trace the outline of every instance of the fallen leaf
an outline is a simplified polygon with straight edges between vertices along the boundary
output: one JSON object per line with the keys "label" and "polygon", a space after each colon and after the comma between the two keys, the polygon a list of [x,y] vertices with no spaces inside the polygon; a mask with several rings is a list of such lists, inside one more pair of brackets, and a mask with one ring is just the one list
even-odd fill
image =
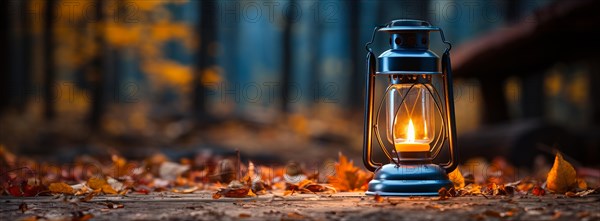
{"label": "fallen leaf", "polygon": [[454,185],[455,188],[461,188],[465,187],[465,180],[462,174],[458,168],[458,166],[455,170],[448,174],[448,176],[450,180]]}
{"label": "fallen leaf", "polygon": [[472,183],[473,184],[469,184],[459,190],[457,195],[463,196],[466,195],[478,195],[482,194],[481,188],[482,189],[481,185]]}
{"label": "fallen leaf", "polygon": [[100,190],[96,190],[98,191],[93,191],[89,193],[84,197],[79,200],[83,202],[88,202],[94,198],[95,196],[99,194]]}
{"label": "fallen leaf", "polygon": [[94,217],[92,214],[88,213],[87,214],[82,212],[83,211],[72,212],[72,221],[85,221],[89,220]]}
{"label": "fallen leaf", "polygon": [[589,187],[588,186],[585,180],[580,178],[578,178],[577,181],[577,189],[581,190],[585,190]]}
{"label": "fallen leaf", "polygon": [[195,186],[193,187],[192,187],[184,189],[172,189],[172,192],[176,193],[189,194],[194,192],[198,190],[200,188],[196,186]]}
{"label": "fallen leaf", "polygon": [[41,193],[45,190],[45,187],[40,185],[32,185],[25,183],[24,184],[18,185],[13,185],[9,186],[6,190],[10,195],[18,197],[29,197],[36,196]]}
{"label": "fallen leaf", "polygon": [[124,208],[124,205],[123,204],[108,202],[106,204],[107,208],[111,209],[115,209]]}
{"label": "fallen leaf", "polygon": [[482,213],[486,216],[500,218],[502,217],[500,213],[496,211],[491,210],[487,210]]}
{"label": "fallen leaf", "polygon": [[247,196],[252,197],[257,197],[257,196],[250,188],[247,194]]}
{"label": "fallen leaf", "polygon": [[251,217],[251,214],[243,213],[241,213],[237,216],[240,218],[247,218]]}
{"label": "fallen leaf", "polygon": [[74,194],[75,192],[75,190],[69,185],[65,183],[61,182],[59,183],[51,183],[48,188],[52,193],[67,194]]}
{"label": "fallen leaf", "polygon": [[108,185],[107,181],[105,179],[96,177],[92,177],[87,181],[87,185],[91,188],[95,190],[100,189],[105,185]]}
{"label": "fallen leaf", "polygon": [[379,194],[375,194],[374,199],[375,201],[379,203],[383,202],[384,199]]}
{"label": "fallen leaf", "polygon": [[533,187],[532,192],[533,195],[538,196],[544,196],[545,194],[545,190],[542,188],[538,186],[534,186],[536,187]]}
{"label": "fallen leaf", "polygon": [[180,175],[191,168],[190,167],[189,165],[182,165],[177,163],[166,161],[168,162],[164,162],[160,165],[159,172],[159,176],[163,179],[172,181],[174,180]]}
{"label": "fallen leaf", "polygon": [[449,199],[450,195],[451,196],[448,191],[445,187],[443,187],[439,189],[438,192],[439,197],[438,200],[445,200]]}
{"label": "fallen leaf", "polygon": [[101,187],[102,192],[106,194],[118,194],[118,192],[112,188],[112,186],[108,184],[106,184]]}
{"label": "fallen leaf", "polygon": [[31,216],[25,217],[19,220],[22,221],[30,221],[45,220],[46,218],[41,216],[35,215],[33,216]]}
{"label": "fallen leaf", "polygon": [[107,182],[112,188],[113,189],[118,192],[124,190],[125,188],[124,184],[115,179],[111,177],[107,177]]}
{"label": "fallen leaf", "polygon": [[569,197],[581,197],[586,196],[590,194],[592,194],[596,191],[593,189],[588,189],[590,190],[586,190],[577,192],[570,192],[570,191],[565,193],[566,196]]}
{"label": "fallen leaf", "polygon": [[295,190],[285,190],[283,194],[283,196],[287,196],[292,195],[295,193]]}
{"label": "fallen leaf", "polygon": [[300,214],[296,212],[290,212],[286,215],[290,218],[295,219],[305,219],[305,216]]}
{"label": "fallen leaf", "polygon": [[577,181],[576,172],[572,165],[563,159],[563,156],[558,152],[556,155],[554,164],[547,177],[547,189],[555,193],[565,193],[574,188],[577,187]]}
{"label": "fallen leaf", "polygon": [[221,197],[222,196],[234,198],[243,198],[248,196],[250,191],[251,191],[250,188],[246,187],[240,187],[238,188],[224,188],[220,190],[213,194],[213,199],[217,199]]}
{"label": "fallen leaf", "polygon": [[366,191],[368,183],[372,178],[373,174],[369,172],[363,170],[353,165],[353,161],[349,160],[341,153],[339,153],[339,158],[338,162],[335,166],[336,171],[335,175],[327,177],[329,182],[337,191]]}
{"label": "fallen leaf", "polygon": [[19,206],[19,210],[23,213],[28,210],[28,208],[27,204],[23,202],[23,204],[22,202]]}

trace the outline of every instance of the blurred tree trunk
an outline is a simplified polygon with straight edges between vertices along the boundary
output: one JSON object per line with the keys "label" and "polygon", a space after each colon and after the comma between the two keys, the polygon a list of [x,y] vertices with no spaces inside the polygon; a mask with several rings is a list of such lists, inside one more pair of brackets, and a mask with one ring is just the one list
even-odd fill
{"label": "blurred tree trunk", "polygon": [[104,54],[107,45],[106,45],[104,37],[105,31],[105,22],[103,9],[105,1],[103,0],[96,0],[96,27],[93,34],[98,49],[89,69],[90,70],[91,90],[92,100],[89,119],[90,126],[92,130],[96,131],[100,129],[100,125],[103,113],[104,113],[104,104],[105,96],[104,92],[105,86],[105,81],[104,77],[105,73]]}
{"label": "blurred tree trunk", "polygon": [[362,45],[366,43],[360,42],[361,31],[360,24],[360,4],[358,0],[350,0],[347,2],[349,9],[348,8],[349,16],[349,36],[350,40],[349,42],[351,67],[350,72],[351,77],[350,82],[350,89],[349,103],[354,110],[362,110],[363,104],[363,89],[362,91],[364,81],[365,67],[360,65],[364,62],[364,51]]}
{"label": "blurred tree trunk", "polygon": [[589,62],[590,66],[590,77],[589,82],[590,86],[589,87],[590,91],[589,92],[590,102],[592,113],[592,123],[596,126],[600,126],[600,87],[595,85],[600,85],[600,58],[596,58]]}
{"label": "blurred tree trunk", "polygon": [[[24,113],[27,104],[29,92],[30,92],[32,81],[32,66],[33,60],[32,47],[33,41],[32,26],[35,18],[25,17],[22,19],[23,25],[21,33],[22,38],[21,43],[22,50],[23,50],[21,58],[22,72],[22,79],[19,92],[18,110],[20,113]],[[32,0],[22,0],[22,11],[28,11]]]}
{"label": "blurred tree trunk", "polygon": [[320,68],[322,60],[321,57],[322,56],[321,49],[321,35],[323,27],[321,26],[320,22],[314,22],[310,23],[313,25],[310,32],[310,44],[312,48],[312,54],[310,64],[310,68],[309,79],[308,83],[312,85],[312,87],[309,87],[311,90],[312,99],[307,100],[313,106],[319,102],[320,102],[320,94],[321,96],[320,89],[321,85],[320,78]]}
{"label": "blurred tree trunk", "polygon": [[[197,53],[197,57],[195,78],[193,82],[194,88],[192,112],[198,122],[208,121],[210,118],[207,108],[207,96],[206,98],[207,87],[203,81],[203,77],[209,69],[216,65],[215,52],[210,50],[217,50],[210,46],[216,44],[218,31],[217,28],[217,1],[207,0],[205,1],[201,1],[200,8],[201,17],[197,31],[197,36],[199,36],[200,42],[200,47]],[[218,82],[209,82],[213,84]]]}
{"label": "blurred tree trunk", "polygon": [[54,30],[53,32],[54,24],[53,26],[55,14],[56,0],[47,0],[46,3],[44,25],[44,72],[45,76],[44,81],[44,115],[47,120],[53,119],[56,115],[55,110],[55,100],[54,85],[56,80],[54,62]]}
{"label": "blurred tree trunk", "polygon": [[[504,84],[507,77],[495,77],[483,75],[477,77],[481,84],[482,95],[484,108],[483,121],[484,124],[490,124],[499,123],[507,121],[509,117],[507,101],[504,92]],[[519,15],[518,8],[519,1],[515,0],[508,0],[506,3],[506,22],[511,23],[515,22],[517,20]],[[531,99],[526,100],[522,95],[522,105],[528,105],[525,102],[531,101]],[[528,89],[528,93],[533,95],[532,89]]]}
{"label": "blurred tree trunk", "polygon": [[506,79],[503,77],[485,76],[479,79],[481,86],[481,90],[483,98],[484,113],[483,114],[482,120],[484,124],[492,124],[499,123],[507,121],[509,117],[508,110],[508,105],[506,99],[504,95],[504,83]]}
{"label": "blurred tree trunk", "polygon": [[1,64],[0,75],[0,113],[4,112],[8,108],[9,104],[10,92],[10,84],[11,66],[10,68],[11,63],[9,60],[10,47],[9,38],[11,27],[10,7],[9,1],[0,1],[0,24],[2,29],[3,29],[0,35],[0,47],[3,49],[0,53]]}
{"label": "blurred tree trunk", "polygon": [[[293,18],[297,17],[295,14],[291,14],[292,12],[296,13],[290,8],[290,11],[286,11],[286,15],[284,15],[284,27],[282,39],[282,50],[283,56],[282,63],[281,96],[281,104],[280,108],[281,112],[285,114],[290,111],[290,105],[289,101],[290,93],[290,88],[292,77],[292,62],[293,58],[292,41]],[[294,5],[296,4],[295,0],[290,0],[288,5]],[[287,7],[292,8],[294,7]]]}
{"label": "blurred tree trunk", "polygon": [[522,110],[522,116],[525,118],[538,118],[543,117],[545,113],[544,108],[545,110],[544,99],[545,101],[544,88],[544,75],[542,71],[537,72],[527,76],[523,76],[522,79],[521,98],[520,103]]}

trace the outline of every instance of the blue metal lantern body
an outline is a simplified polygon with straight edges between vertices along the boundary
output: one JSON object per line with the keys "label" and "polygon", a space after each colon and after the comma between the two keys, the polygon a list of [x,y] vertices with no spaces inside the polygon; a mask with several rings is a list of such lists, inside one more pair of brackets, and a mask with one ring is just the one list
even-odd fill
{"label": "blue metal lantern body", "polygon": [[[374,179],[370,182],[367,195],[396,196],[437,195],[440,188],[453,186],[446,175],[456,168],[456,135],[452,89],[452,78],[449,53],[451,46],[444,38],[442,30],[424,21],[403,19],[393,21],[384,26],[380,26],[375,29],[372,40],[366,46],[368,53],[367,59],[368,69],[366,80],[365,118],[364,131],[365,136],[363,161],[366,167],[375,173]],[[370,46],[379,30],[390,34],[390,49],[384,52],[376,59]],[[441,59],[442,64],[440,69],[440,57],[429,49],[430,32],[440,32],[442,39],[448,46]],[[390,82],[381,101],[375,110],[375,77],[388,77]],[[372,143],[374,137],[391,163],[384,165],[372,160]],[[443,147],[448,147],[450,159],[447,163],[439,165],[431,163]],[[387,139],[382,139],[379,123],[382,109],[386,111],[386,123],[385,132]],[[386,143],[395,147],[389,152]]]}

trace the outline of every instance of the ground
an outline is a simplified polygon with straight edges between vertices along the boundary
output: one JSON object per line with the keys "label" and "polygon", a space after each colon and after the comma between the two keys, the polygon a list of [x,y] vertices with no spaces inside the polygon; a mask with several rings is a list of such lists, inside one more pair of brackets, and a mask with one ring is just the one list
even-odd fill
{"label": "ground", "polygon": [[87,202],[82,202],[77,198],[67,198],[60,196],[52,196],[25,198],[0,196],[0,220],[17,220],[21,219],[40,220],[84,220],[90,217],[94,220],[255,220],[442,220],[447,221],[456,220],[600,220],[600,195],[590,195],[583,197],[569,198],[562,195],[526,196],[479,196],[457,197],[441,201],[436,197],[389,198],[376,199],[372,196],[366,196],[361,193],[341,193],[329,195],[301,194],[290,196],[282,196],[278,194],[270,194],[246,198],[228,198],[212,199],[212,192],[203,191],[190,194],[177,194],[168,192],[152,193],[148,195],[132,194],[125,196],[98,196]]}

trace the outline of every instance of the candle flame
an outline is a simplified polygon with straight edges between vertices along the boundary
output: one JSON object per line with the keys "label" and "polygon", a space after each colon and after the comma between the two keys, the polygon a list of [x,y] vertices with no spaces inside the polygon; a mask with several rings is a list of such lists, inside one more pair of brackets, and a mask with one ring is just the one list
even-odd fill
{"label": "candle flame", "polygon": [[415,131],[414,126],[412,120],[413,119],[409,119],[409,122],[407,128],[407,142],[415,142]]}

